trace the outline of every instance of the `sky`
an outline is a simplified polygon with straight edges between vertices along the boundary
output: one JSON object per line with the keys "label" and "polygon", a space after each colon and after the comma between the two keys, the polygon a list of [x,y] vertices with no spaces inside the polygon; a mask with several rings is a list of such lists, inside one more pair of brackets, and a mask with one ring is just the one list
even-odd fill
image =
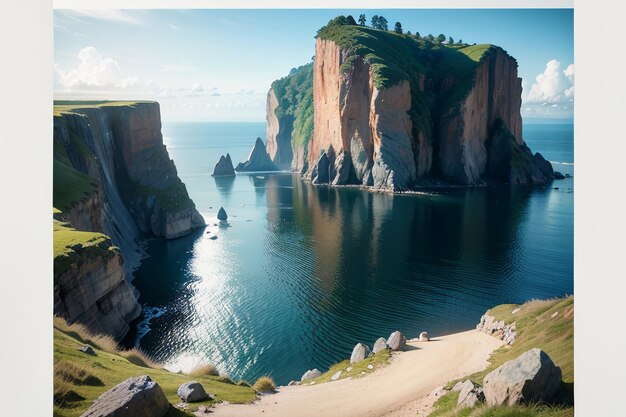
{"label": "sky", "polygon": [[266,96],[272,82],[288,74],[291,69],[309,62],[314,54],[314,37],[318,29],[339,14],[358,16],[363,12],[369,21],[374,14],[385,16],[391,27],[399,20],[405,31],[418,32],[422,35],[442,33],[467,43],[491,43],[502,47],[519,62],[518,75],[523,79],[522,114],[525,119],[560,120],[573,118],[574,78],[573,9],[435,10],[431,9],[357,10],[326,9],[306,10],[100,10],[54,10],[54,99],[139,99],[160,101],[163,121],[197,121],[260,122],[265,120]]}

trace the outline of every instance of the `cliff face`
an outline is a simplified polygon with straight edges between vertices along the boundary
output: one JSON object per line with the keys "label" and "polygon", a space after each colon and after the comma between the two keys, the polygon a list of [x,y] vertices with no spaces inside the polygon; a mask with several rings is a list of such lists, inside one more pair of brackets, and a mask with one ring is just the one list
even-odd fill
{"label": "cliff face", "polygon": [[143,236],[174,238],[189,233],[195,228],[204,226],[204,221],[191,200],[162,141],[159,107],[157,103],[105,103],[97,105],[74,103],[55,107],[54,128],[54,207],[61,211],[54,216],[81,232],[100,232],[111,238],[107,245],[119,247],[118,251],[99,251],[96,256],[72,245],[74,267],[58,269],[59,261],[56,247],[62,248],[62,234],[55,229],[55,314],[62,315],[71,321],[80,321],[95,330],[121,338],[128,330],[129,322],[139,315],[140,309],[132,290],[126,279],[138,265],[141,257],[140,240]]}
{"label": "cliff face", "polygon": [[[521,80],[517,75],[517,62],[500,48],[490,45],[477,45],[454,48],[434,44],[408,36],[356,26],[329,25],[318,32],[313,70],[314,127],[312,137],[306,148],[305,177],[316,183],[359,184],[387,190],[401,190],[424,184],[439,182],[467,185],[480,185],[488,183],[544,183],[553,179],[552,166],[538,154],[533,155],[522,140],[521,97]],[[280,132],[283,127],[281,120],[268,116],[268,132]],[[274,109],[281,97],[268,100],[268,110]]]}

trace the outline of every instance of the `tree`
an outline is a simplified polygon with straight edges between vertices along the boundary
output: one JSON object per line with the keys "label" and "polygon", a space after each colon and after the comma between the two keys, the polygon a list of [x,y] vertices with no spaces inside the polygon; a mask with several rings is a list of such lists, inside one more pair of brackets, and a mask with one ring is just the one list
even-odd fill
{"label": "tree", "polygon": [[442,43],[446,40],[446,38],[444,34],[439,34],[436,39],[437,42],[441,44]]}
{"label": "tree", "polygon": [[412,35],[411,31],[409,29],[406,34],[410,36]]}
{"label": "tree", "polygon": [[371,19],[371,27],[375,29],[378,29],[379,20],[379,16],[377,15],[373,15]]}
{"label": "tree", "polygon": [[356,26],[357,24],[354,18],[350,15],[349,14],[346,18],[346,24],[348,25],[352,25]]}
{"label": "tree", "polygon": [[415,37],[418,39],[421,38],[420,33],[416,31],[415,33]]}
{"label": "tree", "polygon": [[426,40],[431,41],[429,42],[433,42],[435,39],[433,35],[431,34],[430,34],[426,36]]}
{"label": "tree", "polygon": [[365,26],[366,24],[366,18],[365,14],[360,14],[358,21],[359,25],[361,26]]}
{"label": "tree", "polygon": [[454,43],[454,41],[452,37],[450,36],[448,39],[448,43],[449,45],[453,45]]}
{"label": "tree", "polygon": [[396,22],[394,28],[394,32],[397,33],[402,34],[403,32],[402,26],[400,22]]}
{"label": "tree", "polygon": [[459,39],[458,44],[460,45],[464,44],[463,43],[462,39]]}
{"label": "tree", "polygon": [[379,29],[382,30],[388,30],[388,23],[387,19],[382,16],[380,16],[378,21],[379,23]]}

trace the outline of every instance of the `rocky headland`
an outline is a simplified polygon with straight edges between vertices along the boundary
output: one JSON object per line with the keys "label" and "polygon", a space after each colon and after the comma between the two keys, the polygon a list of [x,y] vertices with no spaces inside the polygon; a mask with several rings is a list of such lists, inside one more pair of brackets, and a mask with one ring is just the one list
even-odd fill
{"label": "rocky headland", "polygon": [[539,153],[533,154],[523,141],[521,113],[521,80],[517,75],[517,61],[501,48],[493,45],[444,45],[407,35],[342,23],[342,19],[335,19],[317,33],[314,62],[294,70],[286,77],[273,83],[267,97],[267,152],[275,163],[302,173],[304,178],[319,184],[347,185],[352,184],[393,191],[437,184],[470,185],[503,184],[544,184],[555,177],[551,165]]}
{"label": "rocky headland", "polygon": [[196,228],[205,226],[204,220],[189,197],[163,142],[159,106],[156,102],[60,102],[55,104],[54,125],[54,180],[53,188],[55,259],[54,283],[55,305],[54,313],[72,322],[81,322],[94,331],[121,338],[128,332],[130,322],[139,316],[141,309],[127,278],[138,264],[141,256],[140,239],[145,236],[171,239],[188,234]]}

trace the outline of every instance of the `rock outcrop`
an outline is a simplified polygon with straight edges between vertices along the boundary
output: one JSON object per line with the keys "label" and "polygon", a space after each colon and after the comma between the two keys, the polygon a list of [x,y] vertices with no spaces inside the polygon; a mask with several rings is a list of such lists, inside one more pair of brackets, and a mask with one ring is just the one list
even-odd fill
{"label": "rock outcrop", "polygon": [[465,408],[470,408],[474,407],[477,403],[485,401],[484,400],[483,388],[469,380],[465,380],[458,388],[459,393],[456,410],[459,411]]}
{"label": "rock outcrop", "polygon": [[377,339],[375,343],[374,344],[372,351],[375,354],[386,349],[387,349],[387,343],[386,339],[381,337],[382,338]]}
{"label": "rock outcrop", "polygon": [[102,394],[81,417],[161,417],[168,413],[170,405],[161,387],[148,376],[144,375],[138,377],[130,378],[119,384]]}
{"label": "rock outcrop", "polygon": [[350,359],[350,363],[355,363],[363,360],[369,356],[370,354],[370,350],[368,346],[364,344],[360,343],[358,343],[354,348],[351,355]]}
{"label": "rock outcrop", "polygon": [[278,171],[279,169],[272,161],[266,150],[261,138],[257,138],[253,147],[248,157],[247,161],[239,163],[235,169],[238,172],[253,172],[274,171]]}
{"label": "rock outcrop", "polygon": [[300,382],[305,382],[305,381],[317,378],[323,374],[316,368],[315,369],[309,370],[304,373],[301,378]]}
{"label": "rock outcrop", "polygon": [[479,330],[502,340],[509,345],[515,341],[517,335],[516,324],[515,322],[508,324],[501,320],[498,320],[494,317],[486,313],[481,317],[480,321],[476,327]]}
{"label": "rock outcrop", "polygon": [[213,172],[212,176],[232,176],[236,175],[235,172],[230,155],[227,152],[226,156],[222,155],[216,165]]}
{"label": "rock outcrop", "polygon": [[394,331],[389,337],[387,341],[387,346],[392,350],[396,351],[400,350],[404,350],[406,347],[407,340],[405,336],[399,331]]}
{"label": "rock outcrop", "polygon": [[[55,107],[53,139],[54,145],[53,205],[58,211],[54,217],[81,231],[100,232],[110,237],[109,246],[119,247],[119,251],[110,250],[110,255],[93,257],[91,251],[74,250],[81,254],[71,268],[57,269],[57,265],[67,263],[63,258],[60,263],[55,257],[55,312],[69,320],[82,322],[92,330],[121,338],[129,330],[128,323],[139,315],[140,310],[132,289],[126,279],[138,265],[142,255],[138,241],[145,235],[171,239],[190,233],[194,229],[205,225],[204,220],[189,197],[163,142],[158,102],[119,103],[104,102],[99,104],[75,102]],[[59,240],[55,230],[55,243]]]}
{"label": "rock outcrop", "polygon": [[553,363],[547,354],[539,349],[535,348],[524,353],[515,359],[507,362],[485,376],[483,384],[484,393],[487,405],[491,406],[506,405],[512,405],[520,403],[551,402],[556,398],[561,389],[561,369]]}
{"label": "rock outcrop", "polygon": [[177,390],[177,394],[182,401],[189,403],[198,402],[210,399],[203,386],[199,382],[195,381],[191,381],[181,385]]}
{"label": "rock outcrop", "polygon": [[[313,135],[307,143],[292,144],[292,160],[297,155],[306,155],[306,163],[294,163],[303,168],[305,178],[315,183],[336,185],[355,184],[386,190],[403,190],[435,181],[463,185],[482,185],[490,183],[525,184],[543,184],[553,179],[553,167],[538,154],[533,155],[522,139],[521,100],[521,80],[517,74],[517,62],[498,46],[486,45],[433,49],[409,36],[399,37],[388,32],[357,26],[330,24],[320,30],[316,42],[313,69]],[[274,87],[268,95],[268,150],[272,156],[288,148],[286,144],[292,120],[276,118],[283,101],[298,109],[298,103],[285,90],[285,100]],[[367,54],[377,55],[376,66],[372,64]],[[283,164],[288,157],[286,153],[279,158]],[[306,105],[302,104],[299,109],[304,113]]]}

